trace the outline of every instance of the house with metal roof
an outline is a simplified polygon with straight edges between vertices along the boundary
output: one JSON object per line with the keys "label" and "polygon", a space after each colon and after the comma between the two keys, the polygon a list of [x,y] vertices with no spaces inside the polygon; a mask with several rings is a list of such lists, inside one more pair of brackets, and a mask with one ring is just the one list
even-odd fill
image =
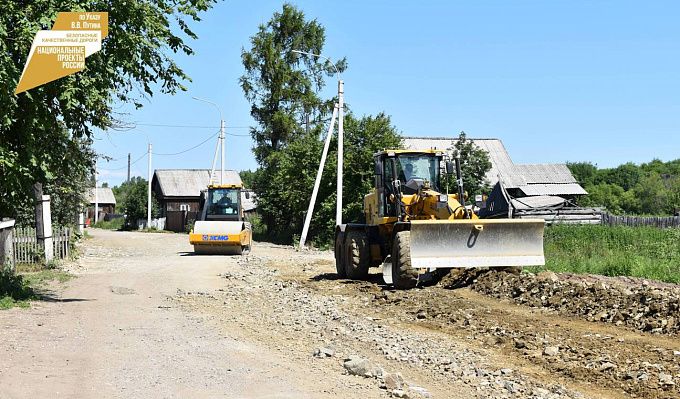
{"label": "house with metal roof", "polygon": [[[515,164],[500,139],[490,138],[469,138],[475,145],[487,152],[492,166],[485,176],[489,184],[493,188],[486,205],[480,212],[486,216],[521,217],[532,215],[552,220],[558,216],[564,218],[566,214],[577,210],[572,200],[578,196],[588,194],[571,173],[566,164]],[[403,142],[404,147],[410,149],[435,149],[451,153],[458,138],[452,137],[404,137]],[[600,218],[598,211],[578,209],[578,214],[586,216],[572,217],[568,220],[583,220],[587,223],[599,222]],[[489,214],[489,209],[494,209],[493,214]]]}

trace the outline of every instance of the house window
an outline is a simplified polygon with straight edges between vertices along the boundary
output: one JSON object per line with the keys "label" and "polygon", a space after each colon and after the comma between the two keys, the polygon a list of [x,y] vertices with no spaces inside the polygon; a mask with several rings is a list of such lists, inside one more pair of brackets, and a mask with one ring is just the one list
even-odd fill
{"label": "house window", "polygon": [[182,211],[190,211],[190,205],[188,204],[180,204],[179,208],[181,212]]}

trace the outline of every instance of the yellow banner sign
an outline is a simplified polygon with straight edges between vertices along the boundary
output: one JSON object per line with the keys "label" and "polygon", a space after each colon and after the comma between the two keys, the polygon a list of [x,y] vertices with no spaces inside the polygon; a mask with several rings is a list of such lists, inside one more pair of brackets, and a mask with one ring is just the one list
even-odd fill
{"label": "yellow banner sign", "polygon": [[108,34],[108,12],[59,12],[55,21],[52,30],[42,30],[37,33],[32,44],[26,63],[15,92],[17,94],[49,82],[85,69],[85,61],[86,57],[100,50],[102,41]]}

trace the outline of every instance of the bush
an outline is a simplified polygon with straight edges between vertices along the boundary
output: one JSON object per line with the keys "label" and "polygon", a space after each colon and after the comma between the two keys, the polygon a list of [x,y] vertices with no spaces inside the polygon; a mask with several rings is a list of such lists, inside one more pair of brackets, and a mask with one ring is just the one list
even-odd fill
{"label": "bush", "polygon": [[121,217],[122,218],[117,218],[107,221],[104,220],[100,220],[95,224],[91,227],[106,229],[111,230],[122,230],[124,226],[125,220],[125,219]]}
{"label": "bush", "polygon": [[21,276],[8,271],[0,271],[0,309],[5,309],[10,308],[24,301],[34,298],[35,294],[32,288],[26,284]]}

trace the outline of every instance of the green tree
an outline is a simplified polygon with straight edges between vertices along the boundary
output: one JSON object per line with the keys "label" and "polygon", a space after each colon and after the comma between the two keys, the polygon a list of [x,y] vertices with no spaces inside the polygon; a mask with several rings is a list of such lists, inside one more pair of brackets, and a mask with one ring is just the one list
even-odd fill
{"label": "green tree", "polygon": [[[284,4],[280,13],[276,11],[268,22],[259,26],[258,32],[250,38],[250,49],[241,51],[245,73],[239,80],[245,96],[251,104],[251,114],[259,125],[250,131],[256,145],[253,150],[259,167],[254,176],[253,187],[258,195],[258,210],[271,238],[277,240],[286,240],[291,236],[299,218],[298,208],[303,209],[304,205],[295,205],[306,202],[295,195],[300,193],[295,188],[300,181],[308,181],[307,176],[292,174],[292,167],[298,164],[297,170],[313,170],[307,166],[317,163],[320,151],[317,147],[324,119],[331,107],[333,100],[323,100],[315,93],[324,86],[324,75],[331,76],[336,67],[340,72],[346,69],[346,59],[339,60],[334,66],[315,57],[301,56],[291,50],[299,50],[322,55],[325,38],[325,29],[315,20],[307,20],[303,12],[289,4]],[[313,129],[309,132],[301,125],[308,120]]]}
{"label": "green tree", "polygon": [[584,187],[590,185],[596,184],[598,175],[598,167],[589,162],[568,162],[567,166],[576,180]]}
{"label": "green tree", "polygon": [[242,181],[245,188],[252,188],[255,176],[255,172],[254,172],[250,170],[243,170],[239,172],[239,175]]}
{"label": "green tree", "polygon": [[[0,16],[0,89],[6,95],[0,96],[0,209],[0,215],[16,217],[23,221],[31,220],[32,184],[38,182],[42,183],[46,194],[52,195],[57,222],[72,222],[75,211],[83,205],[85,192],[94,169],[96,155],[92,150],[92,140],[95,129],[106,130],[121,125],[114,110],[118,103],[132,103],[137,107],[142,107],[142,101],[157,92],[171,94],[184,89],[183,82],[189,79],[171,57],[171,53],[193,54],[192,50],[184,41],[197,38],[188,24],[200,20],[198,14],[208,9],[216,0],[73,0],[66,2],[36,1],[3,1]],[[87,11],[104,10],[109,12],[109,35],[103,40],[101,50],[87,58],[85,70],[16,95],[6,94],[13,93],[25,64],[34,36],[38,30],[50,30],[59,11]]]}
{"label": "green tree", "polygon": [[654,215],[663,214],[669,214],[673,211],[671,210],[669,193],[661,177],[656,173],[651,173],[641,179],[637,186],[634,188],[635,196],[639,198],[640,206],[640,211],[644,214],[650,214]]}
{"label": "green tree", "polygon": [[[475,145],[473,141],[468,139],[465,132],[461,132],[458,139],[452,141],[452,147],[448,149],[451,150],[454,157],[459,156],[461,161],[461,171],[465,190],[470,197],[479,194],[488,193],[490,189],[489,184],[486,178],[486,174],[491,168],[491,163],[489,157],[488,152]],[[455,180],[455,176],[448,176],[448,180],[447,184],[450,191],[456,191],[457,184]]]}
{"label": "green tree", "polygon": [[624,189],[616,184],[600,183],[599,184],[586,186],[585,189],[589,194],[580,201],[580,206],[588,206],[605,207],[610,213],[619,214],[623,212],[623,209],[621,201],[624,194]]}
{"label": "green tree", "polygon": [[[324,73],[330,76],[335,70],[330,63],[322,62],[317,57],[301,56],[291,51],[295,49],[322,55],[325,38],[325,29],[315,20],[307,21],[303,12],[291,4],[284,4],[281,12],[275,12],[273,16],[267,23],[260,25],[258,32],[250,38],[251,49],[242,51],[242,60],[246,73],[239,79],[246,98],[251,102],[251,115],[260,126],[251,129],[252,136],[255,141],[255,154],[260,165],[266,165],[268,156],[305,132],[301,127],[300,121],[307,116],[311,116],[312,124],[318,124],[332,106],[332,101],[322,101],[315,92],[324,87]],[[346,61],[344,57],[334,65],[341,73],[346,67]]]}
{"label": "green tree", "polygon": [[640,167],[631,162],[629,162],[616,167],[616,168],[600,171],[600,179],[605,182],[618,185],[626,191],[631,189],[636,186],[642,177],[643,173]]}
{"label": "green tree", "polygon": [[[284,148],[270,155],[279,167],[266,171],[260,168],[255,174],[255,189],[258,193],[263,186],[280,188],[258,197],[258,212],[271,218],[277,222],[268,226],[270,240],[290,243],[294,235],[301,232],[304,219],[314,183],[324,143],[318,136],[309,134],[290,143]],[[373,154],[385,148],[400,147],[401,137],[388,116],[382,113],[375,116],[364,116],[359,120],[350,113],[345,118],[345,133],[344,148],[345,152],[343,182],[343,220],[347,222],[363,222],[363,196],[369,192],[373,186]],[[317,245],[326,245],[332,241],[335,227],[336,195],[337,141],[333,138],[325,166],[309,233],[309,239]]]}
{"label": "green tree", "polygon": [[[125,214],[128,225],[136,227],[137,219],[147,219],[148,193],[148,185],[146,180],[141,177],[134,177],[128,182],[122,184],[125,185],[124,191],[125,193],[121,201],[123,211]],[[152,195],[152,217],[157,218],[159,215],[159,208],[156,200]]]}

